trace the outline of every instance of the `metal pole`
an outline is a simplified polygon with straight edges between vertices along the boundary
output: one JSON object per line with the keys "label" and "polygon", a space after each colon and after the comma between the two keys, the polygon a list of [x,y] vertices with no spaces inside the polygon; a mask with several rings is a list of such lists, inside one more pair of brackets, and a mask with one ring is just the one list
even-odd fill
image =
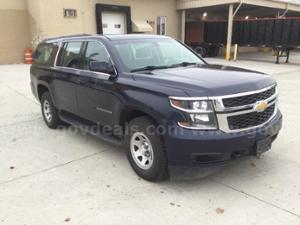
{"label": "metal pole", "polygon": [[187,11],[183,10],[181,12],[181,41],[184,42],[185,40],[185,32],[186,16],[186,12]]}
{"label": "metal pole", "polygon": [[233,4],[231,4],[229,5],[228,20],[228,24],[227,35],[227,39],[226,56],[226,60],[229,61],[230,61],[231,57],[231,50],[232,36],[233,20]]}
{"label": "metal pole", "polygon": [[243,0],[240,0],[240,3],[233,14],[233,17],[235,17],[235,15],[236,15],[243,4]]}
{"label": "metal pole", "polygon": [[238,60],[237,59],[238,51],[238,46],[236,43],[234,46],[234,61]]}

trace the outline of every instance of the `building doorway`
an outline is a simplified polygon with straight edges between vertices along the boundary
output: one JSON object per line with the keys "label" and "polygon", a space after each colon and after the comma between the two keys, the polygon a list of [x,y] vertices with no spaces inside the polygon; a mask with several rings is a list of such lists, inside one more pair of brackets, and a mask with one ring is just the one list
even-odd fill
{"label": "building doorway", "polygon": [[130,33],[132,32],[131,17],[130,7],[128,6],[109,5],[103,4],[96,4],[96,13],[97,33],[100,34],[123,34]]}
{"label": "building doorway", "polygon": [[126,16],[124,13],[110,12],[103,12],[102,15],[102,24],[103,34],[123,34],[127,33],[126,22]]}

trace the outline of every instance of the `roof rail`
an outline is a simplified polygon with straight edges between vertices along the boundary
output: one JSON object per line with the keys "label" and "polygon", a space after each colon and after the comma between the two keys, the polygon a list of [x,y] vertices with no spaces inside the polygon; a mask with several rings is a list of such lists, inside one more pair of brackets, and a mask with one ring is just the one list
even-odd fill
{"label": "roof rail", "polygon": [[48,41],[60,39],[69,38],[75,37],[74,38],[78,37],[91,36],[93,35],[89,34],[75,34],[73,35],[69,35],[54,37],[44,39],[43,41]]}

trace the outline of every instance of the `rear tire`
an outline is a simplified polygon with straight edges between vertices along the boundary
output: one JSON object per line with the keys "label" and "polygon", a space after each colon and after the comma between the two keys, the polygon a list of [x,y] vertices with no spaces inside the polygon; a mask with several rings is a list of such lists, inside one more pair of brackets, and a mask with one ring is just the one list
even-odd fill
{"label": "rear tire", "polygon": [[51,97],[49,92],[44,92],[41,98],[41,107],[43,118],[47,126],[52,129],[56,129],[58,126],[62,124],[61,120],[59,119],[58,112],[54,105]]}
{"label": "rear tire", "polygon": [[126,135],[125,143],[127,148],[127,156],[131,166],[136,173],[141,177],[149,181],[159,181],[167,179],[169,175],[168,170],[167,158],[163,141],[161,136],[157,135],[155,131],[157,126],[149,117],[144,116],[132,120],[129,124],[128,127],[129,134]]}
{"label": "rear tire", "polygon": [[219,54],[219,47],[215,46],[211,46],[210,48],[209,46],[209,55],[212,57],[217,57]]}
{"label": "rear tire", "polygon": [[205,58],[207,54],[207,52],[206,48],[201,46],[197,46],[194,50],[196,53],[200,54],[202,58]]}

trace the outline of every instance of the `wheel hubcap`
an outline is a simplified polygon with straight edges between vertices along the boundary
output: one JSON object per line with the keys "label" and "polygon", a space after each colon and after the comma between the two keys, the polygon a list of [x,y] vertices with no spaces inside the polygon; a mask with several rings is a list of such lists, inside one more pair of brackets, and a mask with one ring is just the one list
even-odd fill
{"label": "wheel hubcap", "polygon": [[43,108],[45,119],[48,121],[46,122],[51,122],[52,118],[52,114],[50,104],[46,99],[43,104]]}
{"label": "wheel hubcap", "polygon": [[131,137],[130,146],[131,154],[136,164],[141,168],[145,170],[149,169],[152,166],[154,154],[153,153],[153,149],[150,141],[145,134],[138,132]]}

